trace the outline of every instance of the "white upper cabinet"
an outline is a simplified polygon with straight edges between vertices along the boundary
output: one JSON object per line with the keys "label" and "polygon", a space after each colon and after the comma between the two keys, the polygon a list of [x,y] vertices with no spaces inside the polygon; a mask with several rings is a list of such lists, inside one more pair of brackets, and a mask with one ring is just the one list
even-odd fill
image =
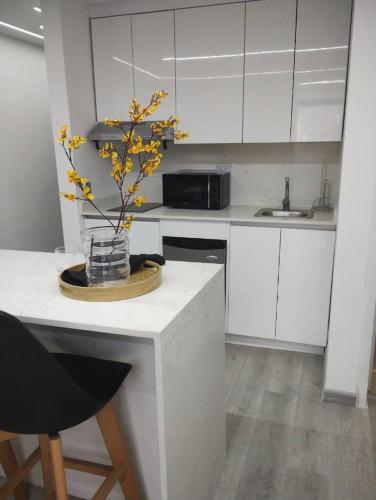
{"label": "white upper cabinet", "polygon": [[290,142],[290,134],[294,62],[296,0],[263,0],[248,2],[246,6],[245,61],[244,88],[244,119],[243,142]]}
{"label": "white upper cabinet", "polygon": [[167,91],[169,95],[161,106],[150,119],[165,119],[175,113],[175,77],[174,44],[174,11],[159,12],[142,14],[132,16],[132,29],[135,95],[143,105],[149,102],[152,93],[156,90],[163,90]]}
{"label": "white upper cabinet", "polygon": [[318,346],[325,346],[327,341],[328,321],[329,315],[335,233],[331,231],[295,229],[281,229],[281,240],[276,333],[277,340],[293,342]]}
{"label": "white upper cabinet", "polygon": [[91,20],[94,71],[97,113],[97,120],[102,121],[105,117],[127,119],[130,101],[134,94],[131,25],[131,16],[108,17]]}
{"label": "white upper cabinet", "polygon": [[299,0],[298,4],[295,65],[292,130],[291,141],[340,141],[342,137],[342,127],[346,86],[348,51],[352,0]]}
{"label": "white upper cabinet", "polygon": [[243,88],[245,3],[181,9],[175,12],[176,91],[177,114],[181,117],[181,129],[190,131],[191,135],[187,142],[194,143],[242,143]]}

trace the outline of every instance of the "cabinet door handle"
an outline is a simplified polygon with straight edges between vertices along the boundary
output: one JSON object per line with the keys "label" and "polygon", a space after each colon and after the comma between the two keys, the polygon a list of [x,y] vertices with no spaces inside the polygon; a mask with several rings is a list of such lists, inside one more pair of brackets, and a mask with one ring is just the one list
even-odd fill
{"label": "cabinet door handle", "polygon": [[218,256],[214,255],[209,255],[205,257],[207,258],[205,259],[210,260],[218,260]]}

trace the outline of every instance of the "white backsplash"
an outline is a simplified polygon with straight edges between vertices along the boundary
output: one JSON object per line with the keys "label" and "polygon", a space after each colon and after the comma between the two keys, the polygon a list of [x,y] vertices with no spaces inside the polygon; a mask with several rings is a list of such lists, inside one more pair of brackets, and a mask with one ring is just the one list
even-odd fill
{"label": "white backsplash", "polygon": [[284,177],[290,177],[290,195],[292,206],[297,207],[310,207],[315,199],[319,196],[323,169],[323,165],[327,164],[327,177],[332,180],[332,199],[336,205],[338,198],[340,171],[340,143],[289,143],[282,144],[198,145],[186,145],[170,146],[164,155],[160,170],[152,177],[145,180],[141,187],[142,194],[146,195],[150,201],[162,201],[162,188],[161,175],[166,172],[171,172],[183,169],[215,169],[217,165],[228,165],[231,170],[231,205],[274,205],[279,206],[284,195]]}

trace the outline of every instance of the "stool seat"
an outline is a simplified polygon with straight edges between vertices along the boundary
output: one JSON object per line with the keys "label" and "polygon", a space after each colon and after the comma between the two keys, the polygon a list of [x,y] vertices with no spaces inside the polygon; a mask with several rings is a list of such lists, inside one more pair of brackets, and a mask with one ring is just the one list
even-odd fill
{"label": "stool seat", "polygon": [[1,404],[0,419],[0,430],[20,434],[54,434],[79,424],[97,414],[113,397],[131,369],[129,364],[70,354],[51,354],[22,322],[7,313],[0,311],[0,400]]}
{"label": "stool seat", "polygon": [[54,357],[80,388],[93,398],[98,400],[109,401],[115,394],[120,387],[131,368],[129,364],[74,354],[54,353]]}
{"label": "stool seat", "polygon": [[[141,500],[140,491],[111,401],[131,369],[129,364],[78,355],[62,353],[50,353],[34,336],[27,326],[10,314],[0,311],[0,462],[7,474],[8,480],[0,489],[0,500],[14,492],[19,500],[24,500],[26,492],[23,480],[34,465],[41,459],[46,500],[68,500],[64,469],[65,467],[106,477],[95,495],[95,500],[104,500],[118,481],[126,500]],[[59,432],[82,423],[93,416],[96,417],[105,444],[112,461],[113,467],[63,456]],[[11,447],[7,441],[23,434],[38,434],[39,447],[18,467]]]}

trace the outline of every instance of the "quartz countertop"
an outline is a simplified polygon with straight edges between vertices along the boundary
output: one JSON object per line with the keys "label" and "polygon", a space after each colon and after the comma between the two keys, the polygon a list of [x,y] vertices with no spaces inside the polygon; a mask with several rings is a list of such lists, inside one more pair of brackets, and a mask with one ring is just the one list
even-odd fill
{"label": "quartz countertop", "polygon": [[[337,217],[336,210],[316,210],[312,219],[279,219],[271,217],[255,217],[257,211],[267,206],[252,206],[241,205],[237,206],[229,206],[221,210],[202,210],[176,209],[162,206],[143,213],[134,213],[136,220],[148,220],[152,219],[157,220],[178,220],[201,221],[227,222],[241,224],[241,223],[253,225],[277,227],[307,228],[331,230],[335,230]],[[106,216],[116,218],[119,214],[110,210],[119,205],[119,200],[116,196],[103,199],[98,201],[98,205]],[[82,213],[85,217],[101,216],[91,205],[84,203]],[[307,209],[308,207],[293,207],[293,209],[303,208]]]}
{"label": "quartz countertop", "polygon": [[223,266],[216,264],[177,262],[168,261],[162,269],[162,286],[148,294],[130,299],[111,302],[88,302],[73,300],[60,294],[54,253],[0,250],[0,309],[14,315],[28,323],[121,335],[148,338],[154,338],[167,327],[205,286],[219,273],[223,272]]}

